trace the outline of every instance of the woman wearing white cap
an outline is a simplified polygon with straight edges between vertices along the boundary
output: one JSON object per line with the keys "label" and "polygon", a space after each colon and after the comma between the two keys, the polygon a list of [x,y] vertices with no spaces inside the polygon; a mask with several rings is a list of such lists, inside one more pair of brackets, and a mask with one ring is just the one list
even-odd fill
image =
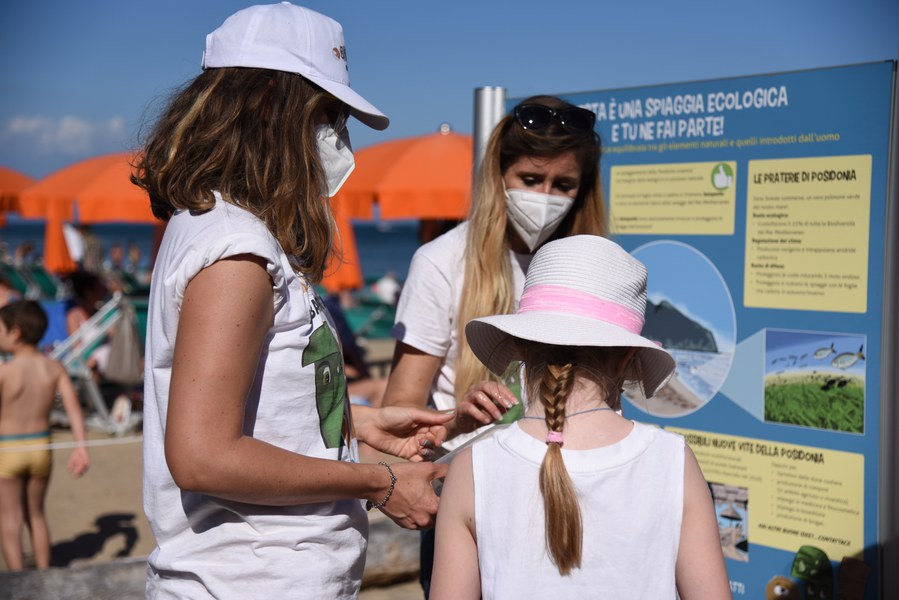
{"label": "woman wearing white cap", "polygon": [[348,113],[378,130],[387,127],[388,119],[349,87],[343,32],[338,23],[313,11],[285,3],[242,9],[207,37],[202,73],[175,96],[152,131],[133,179],[150,195],[154,214],[168,222],[154,270],[149,305],[144,424],[144,503],[158,546],[149,558],[147,596],[155,598],[354,598],[359,593],[369,524],[359,498],[407,528],[431,525],[438,501],[429,482],[444,474],[440,466],[426,463],[359,464],[354,461],[355,437],[391,454],[416,459],[421,441],[440,442],[447,417],[423,410],[350,407],[337,335],[315,290],[331,250],[333,224],[328,202],[354,165],[344,124]]}
{"label": "woman wearing white cap", "polygon": [[463,450],[454,459],[442,491],[431,599],[481,598],[647,598],[719,599],[731,597],[711,495],[694,455],[681,436],[625,419],[617,413],[622,388],[636,384],[648,398],[675,372],[674,358],[641,334],[645,307],[647,274],[644,266],[613,242],[597,236],[575,236],[546,244],[534,256],[516,314],[476,318],[466,325],[467,340],[476,356],[493,372],[502,372],[510,361],[522,360],[530,402],[524,418]]}
{"label": "woman wearing white cap", "polygon": [[[520,296],[526,271],[535,251],[548,240],[576,234],[604,234],[605,216],[599,181],[600,140],[594,130],[595,114],[551,96],[534,96],[521,102],[493,129],[476,180],[468,221],[419,249],[414,255],[399,303],[393,334],[397,341],[394,359],[383,404],[387,406],[430,407],[454,412],[455,419],[448,425],[450,439],[443,447],[450,450],[470,438],[474,430],[504,417],[508,421],[521,415],[521,406],[514,392],[498,381],[488,381],[488,372],[466,346],[464,324],[474,317],[513,312]],[[433,547],[433,530],[422,533],[421,581],[427,595]]]}

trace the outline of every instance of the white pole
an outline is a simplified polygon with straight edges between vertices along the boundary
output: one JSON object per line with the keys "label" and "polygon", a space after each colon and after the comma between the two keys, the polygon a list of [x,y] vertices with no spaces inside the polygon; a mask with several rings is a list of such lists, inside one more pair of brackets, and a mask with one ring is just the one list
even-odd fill
{"label": "white pole", "polygon": [[473,129],[474,157],[473,174],[476,174],[484,154],[489,137],[493,129],[505,114],[505,106],[506,92],[505,88],[496,86],[483,86],[475,89],[474,98],[474,125]]}

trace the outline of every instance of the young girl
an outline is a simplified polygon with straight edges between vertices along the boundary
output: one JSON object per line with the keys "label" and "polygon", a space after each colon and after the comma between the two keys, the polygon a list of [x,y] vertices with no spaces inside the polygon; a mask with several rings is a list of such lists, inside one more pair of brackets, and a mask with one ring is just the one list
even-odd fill
{"label": "young girl", "polygon": [[354,598],[358,594],[364,565],[368,522],[359,498],[409,529],[429,526],[438,505],[430,483],[443,472],[429,463],[359,464],[354,460],[355,437],[385,452],[415,459],[422,441],[440,442],[447,417],[423,410],[350,407],[338,337],[315,289],[331,251],[333,222],[328,201],[353,168],[345,125],[348,113],[378,130],[387,127],[387,118],[349,87],[343,32],[338,22],[286,2],[242,9],[207,37],[203,73],[176,95],[151,134],[134,180],[148,191],[155,215],[168,221],[152,277],[148,319],[144,425],[144,505],[158,545],[149,558],[147,596],[155,598]]}
{"label": "young girl", "polygon": [[554,598],[649,598],[718,599],[731,597],[710,492],[693,454],[681,436],[625,419],[617,413],[622,387],[638,384],[649,397],[672,375],[676,363],[668,353],[641,335],[646,295],[646,269],[614,242],[595,236],[576,236],[548,243],[537,252],[529,270],[517,313],[473,319],[465,328],[473,353],[495,373],[514,360],[523,360],[530,402],[523,419],[461,451],[452,464],[442,492],[431,599]]}

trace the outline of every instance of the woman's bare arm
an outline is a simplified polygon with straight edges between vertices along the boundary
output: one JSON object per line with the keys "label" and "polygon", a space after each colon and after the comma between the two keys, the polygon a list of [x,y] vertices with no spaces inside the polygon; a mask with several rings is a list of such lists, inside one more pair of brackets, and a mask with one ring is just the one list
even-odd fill
{"label": "woman's bare arm", "polygon": [[[393,364],[382,406],[426,407],[431,387],[444,359],[438,356],[431,355],[401,342],[396,342]],[[472,385],[461,400],[457,399],[457,408],[454,419],[446,424],[447,440],[463,433],[468,433],[480,427],[498,421],[503,414],[518,402],[514,394],[501,384],[495,382],[483,381]]]}
{"label": "woman's bare arm", "polygon": [[[262,346],[273,319],[273,292],[263,259],[245,255],[220,261],[201,271],[188,285],[183,300],[174,354],[165,437],[165,456],[174,480],[183,489],[254,504],[289,505],[359,497],[378,502],[384,498],[391,479],[384,467],[313,458],[290,452],[242,434],[245,400],[255,374]],[[423,526],[431,521],[438,500],[428,488],[440,465],[402,463],[394,467],[399,482],[387,508],[409,527]]]}
{"label": "woman's bare arm", "polygon": [[382,406],[399,406],[419,408],[426,407],[431,387],[444,358],[426,353],[398,340],[395,346],[393,362]]}

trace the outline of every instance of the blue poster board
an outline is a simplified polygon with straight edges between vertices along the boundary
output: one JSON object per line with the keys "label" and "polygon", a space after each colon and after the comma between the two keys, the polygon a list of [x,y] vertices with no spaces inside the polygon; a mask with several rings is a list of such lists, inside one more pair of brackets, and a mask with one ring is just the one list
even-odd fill
{"label": "blue poster board", "polygon": [[895,369],[882,354],[894,332],[884,330],[895,307],[883,305],[891,264],[885,260],[891,214],[887,178],[897,159],[890,152],[895,62],[884,62],[826,69],[563,95],[567,101],[594,110],[603,147],[601,175],[612,237],[648,265],[650,277],[645,334],[663,343],[678,359],[678,374],[658,396],[647,400],[632,390],[623,404],[625,416],[683,433],[698,457],[713,494],[734,597],[765,598],[775,586],[796,587],[806,597],[880,598],[879,501],[884,369]]}

